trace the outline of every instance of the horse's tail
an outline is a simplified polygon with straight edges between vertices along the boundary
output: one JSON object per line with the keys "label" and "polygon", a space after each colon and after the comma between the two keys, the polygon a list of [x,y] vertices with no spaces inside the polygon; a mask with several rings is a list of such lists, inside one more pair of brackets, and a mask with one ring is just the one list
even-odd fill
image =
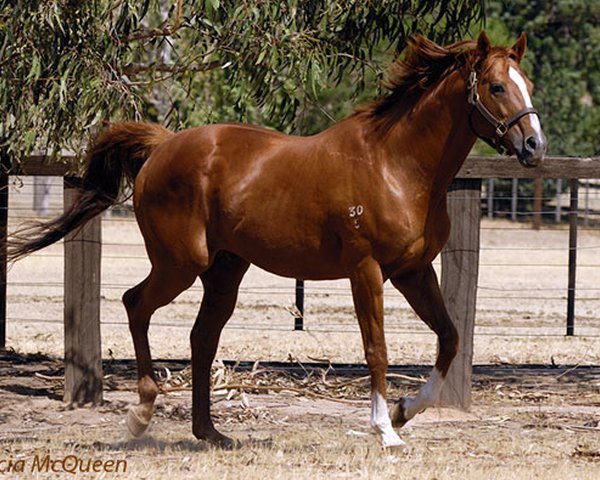
{"label": "horse's tail", "polygon": [[112,126],[97,137],[87,155],[87,163],[77,199],[69,210],[62,215],[46,222],[39,222],[31,224],[14,233],[6,243],[8,261],[14,261],[56,242],[117,202],[124,180],[133,182],[142,166],[155,148],[174,133],[158,124],[135,122],[123,122]]}

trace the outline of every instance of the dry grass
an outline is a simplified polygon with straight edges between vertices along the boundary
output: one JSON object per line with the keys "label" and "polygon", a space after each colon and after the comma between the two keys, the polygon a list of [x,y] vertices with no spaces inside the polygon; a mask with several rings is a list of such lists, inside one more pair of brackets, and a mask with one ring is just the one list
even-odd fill
{"label": "dry grass", "polygon": [[[335,378],[325,375],[299,379],[262,370],[240,373],[219,367],[215,369],[213,379],[222,395],[215,394],[214,417],[219,429],[243,443],[235,451],[222,451],[193,439],[190,422],[191,396],[186,371],[173,375],[164,383],[151,429],[145,437],[133,440],[127,437],[123,420],[129,404],[136,402],[135,385],[129,377],[113,374],[102,407],[70,410],[60,400],[62,384],[52,375],[31,375],[37,368],[30,363],[23,366],[0,364],[5,375],[10,368],[14,376],[3,375],[0,381],[0,446],[0,462],[20,459],[30,466],[35,456],[59,459],[72,455],[82,460],[126,461],[127,471],[118,475],[79,476],[75,478],[171,479],[175,480],[191,478],[260,480],[265,479],[318,479],[395,478],[434,479],[449,478],[472,479],[525,479],[546,476],[550,478],[596,480],[600,465],[600,373],[568,372],[528,378],[519,383],[509,378],[478,378],[475,383],[473,409],[468,413],[445,409],[432,409],[418,416],[401,430],[401,434],[410,447],[410,454],[398,456],[382,450],[377,439],[368,426],[369,409],[368,386],[362,380]],[[390,390],[391,399],[416,388],[419,382],[396,378]],[[37,478],[74,478],[72,473],[60,472],[40,474]],[[13,478],[36,478],[30,473]]]}
{"label": "dry grass", "polygon": [[[562,427],[554,413],[517,413],[499,409],[500,416],[446,421],[442,412],[437,420],[435,411],[427,419],[405,429],[403,436],[411,447],[409,455],[398,457],[382,451],[375,438],[365,427],[363,415],[356,415],[355,410],[339,404],[339,411],[347,414],[327,417],[315,413],[281,417],[272,403],[269,407],[275,420],[269,421],[259,415],[221,428],[244,442],[241,448],[231,452],[217,450],[192,440],[187,422],[158,418],[149,436],[140,440],[125,440],[122,425],[108,424],[79,426],[72,425],[47,432],[30,431],[3,443],[2,458],[30,458],[48,453],[55,459],[73,454],[82,459],[127,460],[127,472],[118,478],[137,479],[169,478],[174,480],[188,478],[225,479],[315,479],[398,478],[525,479],[551,475],[551,478],[592,480],[597,478],[600,461],[600,439],[597,431],[577,432]],[[273,395],[268,400],[289,405],[307,402],[316,408],[315,401]],[[40,478],[72,478],[72,474],[64,473]],[[250,405],[265,401],[252,396]],[[220,413],[233,407],[216,407]],[[363,402],[360,410],[367,410],[367,405]]]}

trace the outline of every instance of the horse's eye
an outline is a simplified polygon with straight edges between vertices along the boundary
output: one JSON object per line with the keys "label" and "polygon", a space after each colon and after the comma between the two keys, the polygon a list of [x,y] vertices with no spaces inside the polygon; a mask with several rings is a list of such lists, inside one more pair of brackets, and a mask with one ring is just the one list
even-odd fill
{"label": "horse's eye", "polygon": [[490,92],[495,95],[501,94],[505,92],[505,89],[503,85],[501,84],[491,84],[490,88]]}

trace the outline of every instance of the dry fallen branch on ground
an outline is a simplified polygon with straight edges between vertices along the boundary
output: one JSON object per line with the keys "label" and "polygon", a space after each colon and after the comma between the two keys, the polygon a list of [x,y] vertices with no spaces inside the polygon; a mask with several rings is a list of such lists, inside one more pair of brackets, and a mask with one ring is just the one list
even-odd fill
{"label": "dry fallen branch on ground", "polygon": [[591,449],[588,447],[580,445],[578,445],[575,449],[575,450],[572,454],[573,457],[592,458],[597,459],[595,458],[600,458],[600,449]]}
{"label": "dry fallen branch on ground", "polygon": [[[276,372],[258,368],[258,362],[250,372],[237,372],[232,368],[228,368],[221,362],[216,362],[213,368],[211,376],[212,390],[215,396],[229,400],[247,392],[266,392],[291,393],[310,398],[324,399],[344,403],[352,403],[357,399],[363,399],[368,393],[370,377],[366,376],[350,379],[343,379],[328,377],[330,369],[323,370],[320,375],[315,375],[305,370],[306,377],[298,377],[280,371]],[[191,389],[191,367],[187,367],[179,373],[171,376],[161,384],[161,392],[168,393]],[[427,381],[423,378],[418,378],[400,374],[388,373],[387,378],[422,384]]]}
{"label": "dry fallen branch on ground", "polygon": [[43,380],[55,382],[63,382],[64,380],[64,376],[49,376],[35,371],[34,376],[37,378],[39,378]]}

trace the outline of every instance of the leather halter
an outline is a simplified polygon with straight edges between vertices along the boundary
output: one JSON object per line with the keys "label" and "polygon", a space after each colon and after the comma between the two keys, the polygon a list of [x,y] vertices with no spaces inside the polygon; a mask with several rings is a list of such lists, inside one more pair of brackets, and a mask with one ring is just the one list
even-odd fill
{"label": "leather halter", "polygon": [[[538,111],[532,107],[526,107],[505,120],[498,120],[485,106],[481,101],[478,91],[478,82],[477,73],[472,70],[467,81],[468,95],[468,102],[472,107],[469,116],[470,127],[476,135],[495,149],[501,154],[507,154],[507,149],[500,142],[508,132],[522,117],[532,114],[538,115]],[[495,130],[495,137],[487,137],[478,133],[475,129],[472,122],[472,115],[475,108],[481,115]]]}

